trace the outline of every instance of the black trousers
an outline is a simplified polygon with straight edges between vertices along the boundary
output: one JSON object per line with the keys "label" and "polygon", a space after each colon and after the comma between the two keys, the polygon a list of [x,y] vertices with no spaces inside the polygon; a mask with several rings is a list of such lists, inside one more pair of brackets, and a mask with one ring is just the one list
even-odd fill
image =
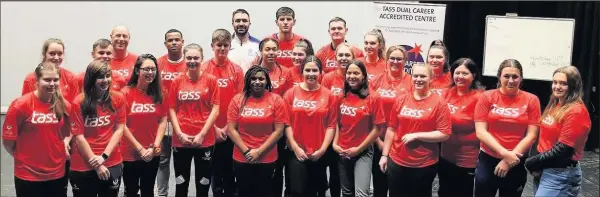
{"label": "black trousers", "polygon": [[147,162],[142,160],[132,161],[123,161],[123,180],[125,193],[127,197],[136,197],[139,190],[142,197],[154,197],[154,187],[159,165],[160,157],[156,155],[151,161]]}
{"label": "black trousers", "polygon": [[331,197],[340,197],[341,195],[341,186],[339,170],[338,161],[339,163],[339,155],[333,150],[332,146],[329,146],[322,160],[329,169],[329,181],[325,180],[324,185],[326,187],[318,191],[320,196],[325,196],[325,193],[328,189]]}
{"label": "black trousers", "polygon": [[259,163],[255,164],[245,163],[234,161],[234,172],[236,180],[237,189],[239,196],[248,197],[264,197],[272,195],[272,184],[274,176],[276,167],[276,163]]}
{"label": "black trousers", "polygon": [[301,162],[297,158],[293,158],[288,161],[287,168],[289,168],[290,177],[290,196],[295,197],[317,196],[324,197],[326,193],[322,192],[325,184],[327,180],[327,176],[325,166],[323,159],[316,161],[308,160]]}
{"label": "black trousers", "polygon": [[436,176],[437,172],[437,164],[436,164],[422,168],[412,168],[401,166],[395,163],[390,159],[388,159],[387,169],[388,181],[389,195],[392,196],[420,197],[432,197],[432,184]]}
{"label": "black trousers", "polygon": [[121,181],[123,166],[123,164],[119,164],[108,168],[111,177],[107,180],[100,180],[95,170],[85,171],[81,172],[77,171],[70,171],[70,181],[74,197],[117,197],[119,192]]}
{"label": "black trousers", "polygon": [[222,197],[220,196],[229,197],[234,196],[235,192],[235,181],[233,173],[233,158],[232,158],[234,146],[233,142],[228,138],[226,140],[215,145],[214,157],[213,159],[216,165],[214,165],[212,175],[212,192],[215,197]]}
{"label": "black trousers", "polygon": [[211,166],[213,154],[213,146],[209,147],[201,148],[183,148],[173,147],[173,158],[176,186],[176,197],[187,197],[190,180],[192,158],[194,160],[195,174],[196,196],[207,196],[210,189],[211,179]]}
{"label": "black trousers", "polygon": [[521,196],[527,180],[527,173],[524,164],[527,157],[520,158],[520,163],[509,170],[505,177],[501,178],[495,175],[494,171],[496,167],[501,160],[491,156],[484,152],[480,151],[478,162],[475,172],[475,185],[474,196],[481,197],[496,196],[497,191],[501,197],[513,197]]}
{"label": "black trousers", "polygon": [[376,197],[387,197],[388,192],[388,188],[387,177],[385,173],[381,171],[381,169],[379,165],[379,162],[381,158],[382,152],[378,147],[379,146],[374,145],[373,166],[372,166],[373,188],[373,196]]}
{"label": "black trousers", "polygon": [[274,175],[272,179],[272,184],[271,188],[272,192],[271,195],[274,197],[281,197],[284,186],[284,179],[285,181],[285,187],[284,196],[289,196],[289,169],[285,168],[286,164],[290,157],[290,151],[287,147],[287,140],[285,136],[284,136],[278,140],[276,145],[278,153],[278,159],[275,163],[275,170]]}
{"label": "black trousers", "polygon": [[18,197],[33,197],[31,196],[40,197],[67,197],[67,192],[64,188],[67,186],[68,180],[66,177],[59,178],[59,179],[43,181],[29,181],[20,179],[15,176],[14,180],[16,195]]}
{"label": "black trousers", "polygon": [[438,170],[439,188],[438,192],[438,196],[443,197],[469,196],[473,196],[474,183],[475,175],[475,168],[464,168],[442,158],[440,158],[439,163]]}

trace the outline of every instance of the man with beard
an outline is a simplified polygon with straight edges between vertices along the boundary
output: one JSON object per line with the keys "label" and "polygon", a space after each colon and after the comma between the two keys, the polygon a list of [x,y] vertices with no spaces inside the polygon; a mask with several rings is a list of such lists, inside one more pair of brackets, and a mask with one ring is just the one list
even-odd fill
{"label": "man with beard", "polygon": [[[164,93],[168,92],[172,82],[186,71],[186,64],[182,50],[184,43],[182,32],[176,29],[170,29],[165,33],[164,44],[167,50],[167,53],[158,59],[158,65],[161,75],[162,88]],[[170,172],[171,154],[171,144],[173,129],[172,125],[169,120],[165,136],[162,140],[159,168],[157,178],[158,196],[167,196],[168,194]]]}
{"label": "man with beard", "polygon": [[256,38],[251,36],[248,31],[251,23],[249,13],[244,9],[238,9],[233,12],[232,20],[232,24],[234,29],[235,34],[233,34],[232,38],[231,48],[228,57],[229,59],[240,66],[245,74],[248,69],[252,66],[252,62],[259,54],[259,42],[261,41]]}

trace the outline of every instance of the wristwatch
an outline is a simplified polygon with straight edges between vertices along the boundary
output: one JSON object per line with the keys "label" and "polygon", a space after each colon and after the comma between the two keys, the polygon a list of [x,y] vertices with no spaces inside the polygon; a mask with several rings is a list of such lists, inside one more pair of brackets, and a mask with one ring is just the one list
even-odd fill
{"label": "wristwatch", "polygon": [[109,156],[105,153],[101,153],[103,154],[101,155],[104,160],[107,160]]}

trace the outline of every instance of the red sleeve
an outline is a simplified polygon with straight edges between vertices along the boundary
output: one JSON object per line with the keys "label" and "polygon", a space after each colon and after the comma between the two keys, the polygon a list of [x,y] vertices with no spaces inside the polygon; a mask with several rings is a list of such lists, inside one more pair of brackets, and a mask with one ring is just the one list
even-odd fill
{"label": "red sleeve", "polygon": [[360,48],[356,47],[352,47],[355,49],[354,52],[355,59],[365,57],[364,53],[363,52]]}
{"label": "red sleeve", "polygon": [[324,54],[323,56],[324,52],[323,52],[325,48],[326,47],[324,47],[320,48],[317,52],[316,50],[315,56],[323,63],[326,63],[326,61],[324,57],[323,58]]}
{"label": "red sleeve", "polygon": [[126,113],[127,109],[126,106],[127,106],[125,97],[120,93],[117,92],[114,96],[113,99],[115,99],[115,107],[114,105],[116,112],[115,125],[118,124],[125,124],[127,115]]}
{"label": "red sleeve", "polygon": [[[323,75],[322,74],[321,80],[321,84],[322,86],[327,88],[328,89],[332,88],[331,87],[332,80],[330,76],[329,78],[327,74]],[[331,71],[334,72],[336,71]]]}
{"label": "red sleeve", "polygon": [[168,93],[166,98],[168,107],[171,108],[175,108],[177,105],[178,93],[180,82],[184,78],[176,78],[172,83],[169,89],[168,88]]}
{"label": "red sleeve", "polygon": [[329,95],[329,101],[333,101],[329,107],[328,114],[328,120],[327,118],[328,125],[328,129],[335,129],[337,125],[339,113],[340,109],[339,108],[341,99],[337,99],[331,92],[327,91]]}
{"label": "red sleeve", "polygon": [[[292,108],[293,102],[292,98],[293,96],[294,88],[289,89],[291,90],[286,91],[286,93],[284,93],[283,99],[284,105],[287,111],[291,113],[293,109]],[[289,115],[286,120],[286,125],[291,125],[291,118],[294,116]]]}
{"label": "red sleeve", "polygon": [[404,105],[405,97],[407,97],[403,95],[403,96],[398,97],[394,103],[394,104],[391,110],[392,110],[390,114],[388,125],[389,128],[393,128],[395,129],[399,126],[398,121],[398,114],[400,114],[401,106],[403,106]]}
{"label": "red sleeve", "polygon": [[20,125],[25,121],[26,117],[23,115],[18,107],[15,107],[16,100],[15,99],[10,105],[6,114],[4,124],[3,123],[2,139],[16,141],[18,136],[19,128]]}
{"label": "red sleeve", "polygon": [[273,94],[272,94],[274,97],[274,117],[275,123],[284,123],[285,125],[287,118],[288,120],[288,115],[285,104],[283,100],[279,95]]}
{"label": "red sleeve", "polygon": [[[129,88],[122,88],[120,91],[124,97],[124,99],[126,102],[124,103],[125,107],[125,109],[130,109],[129,103],[127,99],[131,96],[133,96],[128,93],[130,93]],[[130,110],[125,110],[126,116],[129,116],[131,112]]]}
{"label": "red sleeve", "polygon": [[220,89],[217,85],[216,79],[213,77],[211,77],[209,82],[208,87],[210,87],[211,91],[211,98],[210,100],[213,105],[220,105]]}
{"label": "red sleeve", "polygon": [[436,118],[437,116],[436,122],[436,126],[437,130],[445,134],[450,135],[451,135],[452,131],[451,126],[451,122],[450,118],[451,118],[450,112],[446,102],[443,98],[440,97],[437,109],[436,110]]}
{"label": "red sleeve", "polygon": [[[77,135],[83,135],[84,133],[84,124],[83,117],[80,105],[76,104],[73,104],[72,106],[72,110],[71,121],[73,121],[81,127],[80,129],[72,129],[71,132],[73,136],[73,137]],[[78,101],[74,101],[74,103],[78,103]],[[77,98],[74,100],[78,100]]]}
{"label": "red sleeve", "polygon": [[378,125],[376,124],[381,124],[385,123],[385,116],[382,105],[381,98],[378,96],[374,96],[373,94],[369,97],[371,97],[370,102],[371,100],[370,106],[372,110],[373,108],[372,115],[372,120],[373,124]]}
{"label": "red sleeve", "polygon": [[237,94],[231,101],[228,107],[227,114],[227,121],[230,123],[237,123],[239,118],[240,113],[241,103],[243,98],[243,94]]}
{"label": "red sleeve", "polygon": [[35,82],[31,80],[32,79],[28,76],[24,79],[22,90],[22,95],[24,95],[35,90],[36,89],[35,84]]}
{"label": "red sleeve", "polygon": [[530,96],[529,101],[527,111],[530,125],[534,125],[539,126],[540,124],[541,115],[541,111],[540,102],[538,97],[532,94],[531,93],[531,98]]}
{"label": "red sleeve", "polygon": [[587,130],[588,132],[591,126],[588,124],[582,124],[582,120],[586,119],[584,112],[579,110],[577,111],[565,114],[562,120],[560,134],[558,141],[571,147],[576,147],[577,141],[586,137]]}
{"label": "red sleeve", "polygon": [[488,94],[483,93],[479,98],[475,107],[474,117],[474,121],[477,122],[487,122],[491,104],[489,101]]}
{"label": "red sleeve", "polygon": [[285,86],[283,90],[282,89],[282,94],[283,94],[288,91],[291,87],[293,87],[294,80],[291,74],[292,70],[288,69],[287,72],[284,73],[285,80],[286,80],[284,84],[285,84]]}

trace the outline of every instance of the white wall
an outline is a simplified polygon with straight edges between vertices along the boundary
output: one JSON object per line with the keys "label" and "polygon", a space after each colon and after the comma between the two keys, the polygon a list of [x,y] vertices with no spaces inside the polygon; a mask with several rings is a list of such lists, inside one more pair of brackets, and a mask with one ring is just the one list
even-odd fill
{"label": "white wall", "polygon": [[66,44],[64,67],[76,72],[82,72],[91,60],[90,52],[93,42],[100,38],[108,38],[113,27],[117,25],[127,25],[131,32],[130,51],[138,54],[149,53],[160,56],[166,53],[163,43],[165,32],[172,27],[183,31],[185,43],[199,43],[205,50],[205,58],[211,58],[210,47],[211,32],[218,28],[224,28],[232,31],[231,15],[234,10],[241,8],[247,9],[251,16],[250,34],[262,38],[278,30],[275,24],[275,11],[282,6],[288,6],[295,10],[297,21],[294,31],[310,39],[317,49],[330,41],[327,31],[329,20],[337,15],[347,21],[349,30],[347,41],[362,47],[362,35],[374,26],[367,23],[372,2],[314,2],[310,1],[292,2],[275,1],[271,2],[236,2],[224,1],[222,2],[1,2],[1,106],[5,107],[15,98],[20,96],[23,80],[28,73],[32,72],[41,59],[41,49],[43,41],[51,37],[61,38]]}

